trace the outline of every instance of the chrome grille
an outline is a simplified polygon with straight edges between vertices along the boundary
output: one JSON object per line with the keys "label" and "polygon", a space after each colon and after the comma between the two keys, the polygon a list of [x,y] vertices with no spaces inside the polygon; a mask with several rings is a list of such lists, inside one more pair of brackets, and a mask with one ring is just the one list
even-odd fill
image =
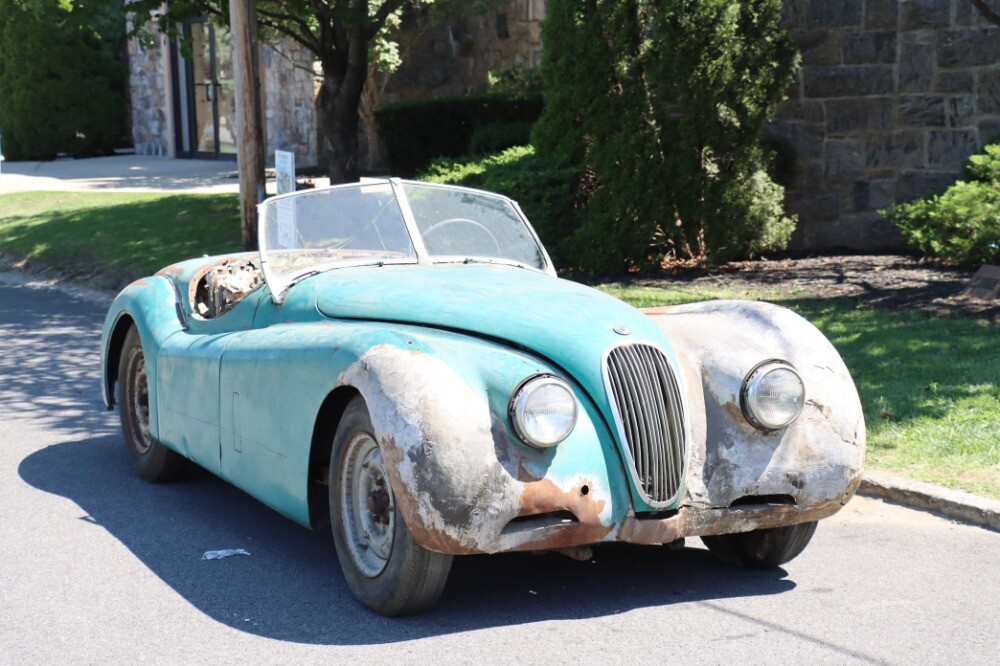
{"label": "chrome grille", "polygon": [[645,344],[624,344],[611,349],[607,356],[605,377],[620,436],[630,457],[631,471],[639,489],[649,503],[655,506],[669,504],[680,491],[686,467],[687,446],[683,405],[676,377],[665,354],[656,347]]}

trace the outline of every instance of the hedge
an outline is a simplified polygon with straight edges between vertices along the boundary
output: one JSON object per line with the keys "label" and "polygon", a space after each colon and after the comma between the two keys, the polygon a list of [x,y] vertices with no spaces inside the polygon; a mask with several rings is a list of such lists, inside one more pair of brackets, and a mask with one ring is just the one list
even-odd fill
{"label": "hedge", "polygon": [[543,101],[541,93],[530,93],[522,95],[491,94],[412,101],[388,105],[375,113],[390,169],[394,175],[410,177],[439,157],[455,158],[469,153],[473,137],[478,131],[491,126],[533,123],[542,113]]}

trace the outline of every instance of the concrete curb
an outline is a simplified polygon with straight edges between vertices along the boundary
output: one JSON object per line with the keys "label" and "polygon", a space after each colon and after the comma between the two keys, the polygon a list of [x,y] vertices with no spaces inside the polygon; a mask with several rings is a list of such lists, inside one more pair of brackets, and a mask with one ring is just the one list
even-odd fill
{"label": "concrete curb", "polygon": [[97,289],[74,283],[14,269],[0,269],[0,284],[19,286],[30,288],[57,291],[94,304],[108,308],[116,296],[115,292]]}
{"label": "concrete curb", "polygon": [[881,498],[913,508],[925,510],[990,529],[996,531],[1000,531],[1000,501],[987,499],[967,493],[952,490],[924,482],[909,480],[874,471],[865,471],[858,492],[863,495]]}

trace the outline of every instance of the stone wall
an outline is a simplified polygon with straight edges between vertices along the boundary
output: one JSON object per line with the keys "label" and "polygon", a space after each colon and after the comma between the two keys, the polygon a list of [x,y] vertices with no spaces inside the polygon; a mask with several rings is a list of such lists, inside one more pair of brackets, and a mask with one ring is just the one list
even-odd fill
{"label": "stone wall", "polygon": [[1000,29],[982,18],[969,0],[785,0],[786,22],[801,46],[803,66],[788,101],[779,108],[779,120],[768,131],[790,143],[796,152],[796,175],[788,196],[788,206],[801,220],[792,245],[800,249],[851,248],[869,250],[893,249],[904,246],[898,233],[877,211],[890,205],[942,190],[956,179],[968,157],[990,139],[1000,137]]}
{"label": "stone wall", "polygon": [[172,155],[171,130],[169,119],[170,107],[169,94],[168,53],[166,38],[156,33],[150,46],[143,46],[136,37],[128,40],[131,123],[135,152],[140,155],[165,156]]}
{"label": "stone wall", "polygon": [[296,42],[287,39],[279,45],[261,47],[262,100],[266,137],[265,160],[267,164],[273,164],[275,150],[286,150],[296,153],[296,167],[316,165],[317,145],[315,102],[317,91],[317,80],[313,70],[312,54]]}
{"label": "stone wall", "polygon": [[455,13],[442,22],[432,24],[425,14],[404,14],[402,50],[405,62],[391,78],[382,103],[485,91],[488,71],[517,67],[537,68],[541,61],[541,23],[546,17],[544,0],[502,0],[494,4],[489,11],[481,13]]}

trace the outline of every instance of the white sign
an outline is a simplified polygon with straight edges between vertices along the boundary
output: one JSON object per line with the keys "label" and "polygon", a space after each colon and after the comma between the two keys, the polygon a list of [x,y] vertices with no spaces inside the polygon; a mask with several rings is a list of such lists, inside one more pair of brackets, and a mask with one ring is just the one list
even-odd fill
{"label": "white sign", "polygon": [[276,207],[278,242],[279,246],[283,249],[295,249],[297,246],[296,238],[297,234],[296,223],[296,206],[298,197],[289,197],[291,198],[277,199],[274,203]]}
{"label": "white sign", "polygon": [[275,150],[275,170],[276,176],[277,194],[286,194],[296,191],[295,160],[295,156],[294,152]]}

